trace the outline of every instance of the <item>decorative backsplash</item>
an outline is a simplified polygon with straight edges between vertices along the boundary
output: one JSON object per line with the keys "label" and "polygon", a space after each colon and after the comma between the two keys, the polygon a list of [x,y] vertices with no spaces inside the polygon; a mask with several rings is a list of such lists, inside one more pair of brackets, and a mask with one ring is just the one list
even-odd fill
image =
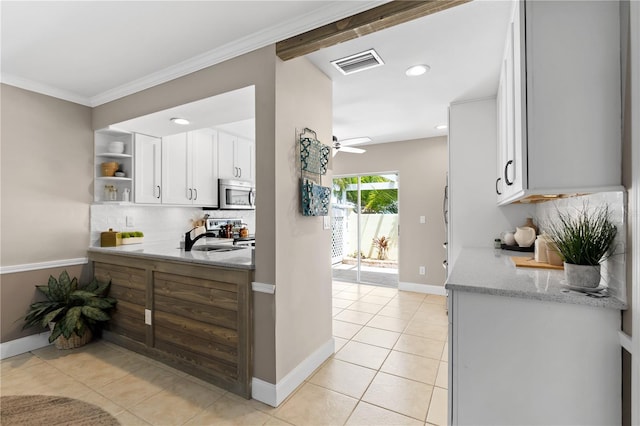
{"label": "decorative backsplash", "polygon": [[[142,231],[146,242],[151,242],[173,240],[178,244],[181,236],[191,229],[192,220],[201,218],[206,214],[215,218],[240,218],[248,227],[251,234],[255,233],[255,210],[204,210],[200,208],[164,206],[160,207],[150,206],[125,205],[93,204],[91,208],[90,229],[90,246],[100,246],[100,233],[111,228],[115,231]],[[127,217],[131,218],[133,225],[127,227]]]}
{"label": "decorative backsplash", "polygon": [[594,208],[608,204],[612,220],[618,228],[615,244],[614,255],[602,263],[601,273],[604,281],[609,287],[610,293],[621,300],[626,301],[626,281],[625,258],[624,254],[626,251],[625,194],[621,191],[605,192],[555,200],[537,204],[535,220],[542,232],[548,223],[557,219],[559,211],[564,213],[571,214],[582,210],[585,205],[590,208]]}

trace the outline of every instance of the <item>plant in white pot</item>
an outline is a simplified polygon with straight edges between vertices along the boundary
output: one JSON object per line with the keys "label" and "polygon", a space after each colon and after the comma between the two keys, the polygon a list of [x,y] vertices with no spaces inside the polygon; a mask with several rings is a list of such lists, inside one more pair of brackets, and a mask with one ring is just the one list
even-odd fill
{"label": "plant in white pot", "polygon": [[586,203],[582,209],[573,214],[558,212],[557,221],[551,222],[548,226],[548,233],[564,261],[565,278],[568,285],[577,287],[594,288],[598,287],[601,275],[601,263],[612,255],[614,241],[617,233],[617,228],[611,220],[608,205],[600,206],[591,210]]}

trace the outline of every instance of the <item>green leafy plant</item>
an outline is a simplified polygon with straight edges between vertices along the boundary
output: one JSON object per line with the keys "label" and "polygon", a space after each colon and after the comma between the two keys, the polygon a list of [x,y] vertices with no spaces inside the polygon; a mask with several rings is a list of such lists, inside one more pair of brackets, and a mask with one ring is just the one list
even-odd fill
{"label": "green leafy plant", "polygon": [[618,230],[611,220],[608,205],[601,206],[590,212],[586,203],[576,214],[558,212],[558,220],[548,225],[548,232],[552,241],[556,244],[558,251],[566,263],[581,265],[597,265],[608,258],[612,253],[613,244]]}
{"label": "green leafy plant", "polygon": [[70,278],[66,270],[60,274],[58,281],[51,275],[47,285],[36,285],[37,289],[46,296],[47,300],[31,304],[26,316],[24,328],[36,326],[48,327],[49,323],[56,323],[49,338],[49,343],[54,342],[61,334],[66,338],[71,337],[74,333],[81,337],[88,328],[94,334],[99,331],[106,321],[110,319],[109,313],[117,302],[115,299],[107,296],[111,282],[100,282],[94,278],[93,281],[83,286],[79,286],[77,278]]}

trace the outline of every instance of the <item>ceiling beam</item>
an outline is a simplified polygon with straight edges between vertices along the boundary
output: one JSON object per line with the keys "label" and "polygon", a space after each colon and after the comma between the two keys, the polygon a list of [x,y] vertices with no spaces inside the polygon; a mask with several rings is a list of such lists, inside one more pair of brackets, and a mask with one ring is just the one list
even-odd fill
{"label": "ceiling beam", "polygon": [[286,61],[300,56],[381,30],[466,3],[471,0],[428,0],[416,1],[396,0],[368,10],[276,43],[276,53],[279,58]]}

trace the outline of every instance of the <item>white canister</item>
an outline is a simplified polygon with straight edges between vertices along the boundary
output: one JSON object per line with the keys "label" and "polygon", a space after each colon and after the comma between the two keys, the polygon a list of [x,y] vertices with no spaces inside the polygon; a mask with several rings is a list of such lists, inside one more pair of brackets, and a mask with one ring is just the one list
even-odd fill
{"label": "white canister", "polygon": [[540,235],[536,237],[534,252],[535,252],[534,257],[535,261],[542,263],[547,263],[547,243],[545,237]]}

